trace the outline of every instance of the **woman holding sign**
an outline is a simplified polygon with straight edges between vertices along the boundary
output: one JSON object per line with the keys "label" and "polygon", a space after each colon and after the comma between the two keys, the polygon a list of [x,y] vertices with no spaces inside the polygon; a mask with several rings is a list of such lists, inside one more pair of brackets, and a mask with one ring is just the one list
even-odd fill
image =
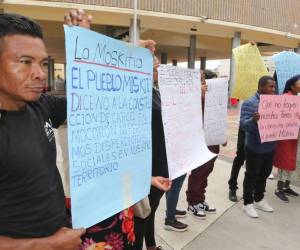
{"label": "woman holding sign", "polygon": [[[274,166],[278,168],[278,177],[277,190],[275,190],[275,195],[280,199],[285,202],[289,202],[289,198],[285,195],[296,197],[300,195],[290,188],[290,183],[294,175],[296,168],[296,160],[298,140],[296,139],[294,140],[286,140],[278,141],[276,147],[274,159]],[[300,75],[296,75],[288,80],[286,83],[284,91],[284,95],[297,95],[300,91]]]}

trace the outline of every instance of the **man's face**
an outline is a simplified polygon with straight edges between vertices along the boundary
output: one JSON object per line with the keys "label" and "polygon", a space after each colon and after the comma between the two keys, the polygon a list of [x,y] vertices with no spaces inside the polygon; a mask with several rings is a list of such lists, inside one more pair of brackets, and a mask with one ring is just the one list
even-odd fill
{"label": "man's face", "polygon": [[274,95],[276,92],[275,83],[276,85],[275,81],[271,80],[269,80],[268,79],[267,84],[265,84],[262,88],[261,86],[260,93],[263,94],[270,95]]}
{"label": "man's face", "polygon": [[2,53],[0,56],[1,63],[0,64],[0,99],[3,107],[11,107],[12,109],[19,108],[25,105],[26,102],[34,101],[38,100],[45,86],[48,72],[48,62],[47,57],[48,57],[44,43],[40,38],[36,38],[26,35],[11,35],[3,38],[3,48]]}

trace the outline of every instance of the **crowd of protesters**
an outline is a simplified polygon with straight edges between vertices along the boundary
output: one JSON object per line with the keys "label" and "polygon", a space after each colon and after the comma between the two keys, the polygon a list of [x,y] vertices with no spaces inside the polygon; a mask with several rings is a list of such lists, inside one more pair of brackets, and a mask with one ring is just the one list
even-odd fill
{"label": "crowd of protesters", "polygon": [[[153,68],[152,111],[152,177],[149,201],[151,212],[145,219],[134,214],[134,210],[129,208],[87,229],[72,229],[70,222],[71,212],[70,197],[65,197],[62,181],[56,166],[56,148],[54,134],[51,128],[58,128],[66,119],[67,98],[51,96],[43,93],[48,75],[48,56],[44,42],[42,28],[34,21],[21,15],[1,13],[0,18],[0,198],[0,250],[12,249],[29,250],[43,249],[56,250],[91,249],[131,249],[142,250],[144,241],[148,250],[162,249],[155,242],[155,213],[165,192],[167,201],[165,225],[166,230],[183,232],[189,228],[177,218],[185,217],[188,213],[196,219],[205,219],[207,214],[218,211],[206,202],[205,195],[209,175],[213,170],[217,157],[190,172],[186,193],[187,211],[176,210],[179,194],[186,176],[180,176],[172,181],[168,179],[168,167],[157,73],[159,63],[155,57]],[[288,197],[300,196],[290,186],[296,168],[297,140],[261,143],[257,123],[260,118],[258,107],[261,94],[270,95],[275,94],[276,81],[271,76],[262,76],[258,83],[258,89],[254,96],[244,102],[241,108],[240,124],[238,133],[237,154],[233,162],[232,170],[229,182],[229,199],[236,202],[237,179],[241,166],[246,162],[243,187],[244,211],[247,215],[254,218],[258,217],[257,209],[272,213],[273,209],[264,198],[267,179],[274,165],[278,170],[278,183],[275,195],[284,202],[289,202]],[[93,18],[80,10],[71,10],[65,17],[65,24],[76,25],[89,29]],[[288,80],[283,95],[297,95],[300,91],[300,76],[297,75]],[[205,79],[216,77],[204,71],[201,75],[202,95],[203,102],[207,90]],[[151,40],[141,40],[140,45],[155,53],[155,42]],[[220,149],[219,144],[208,148],[217,155]],[[51,125],[47,134],[44,130],[45,124]]]}

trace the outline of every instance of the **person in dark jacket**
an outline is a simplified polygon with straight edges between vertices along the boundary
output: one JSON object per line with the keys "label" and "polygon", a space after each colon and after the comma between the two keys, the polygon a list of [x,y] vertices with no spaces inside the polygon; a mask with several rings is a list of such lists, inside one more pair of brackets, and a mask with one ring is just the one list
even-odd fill
{"label": "person in dark jacket", "polygon": [[240,126],[245,132],[245,145],[246,169],[243,186],[243,194],[244,202],[243,211],[250,217],[255,218],[259,217],[255,208],[256,208],[266,212],[273,212],[273,208],[268,204],[264,198],[264,194],[266,185],[266,181],[272,170],[273,161],[275,146],[275,142],[269,142],[261,143],[257,122],[260,118],[260,114],[258,112],[259,103],[261,94],[270,95],[275,94],[275,83],[274,78],[268,76],[264,76],[259,79],[258,90],[255,95],[244,102],[241,109]]}
{"label": "person in dark jacket", "polygon": [[232,166],[230,177],[229,182],[228,180],[229,188],[229,200],[235,202],[239,199],[237,199],[236,191],[238,188],[237,181],[240,169],[244,163],[245,159],[244,146],[245,148],[245,134],[244,130],[240,126],[238,130],[238,134],[237,147],[236,155],[233,161]]}

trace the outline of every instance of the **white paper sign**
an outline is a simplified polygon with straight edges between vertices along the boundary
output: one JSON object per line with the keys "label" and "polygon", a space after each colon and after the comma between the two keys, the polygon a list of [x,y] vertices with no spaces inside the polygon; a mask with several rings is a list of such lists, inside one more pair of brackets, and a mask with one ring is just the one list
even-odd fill
{"label": "white paper sign", "polygon": [[202,123],[201,92],[201,87],[200,74],[199,70],[188,69],[165,65],[161,65],[158,70],[159,72],[159,85],[162,103],[162,115],[164,127],[169,173],[170,178],[174,179],[202,165],[217,155],[210,152],[207,147],[205,141]]}
{"label": "white paper sign", "polygon": [[208,90],[205,94],[204,119],[204,127],[205,139],[208,146],[222,144],[226,142],[227,138],[226,134],[227,124],[226,120],[227,116],[228,91],[228,78],[220,78],[216,79],[205,80],[208,86]]}

